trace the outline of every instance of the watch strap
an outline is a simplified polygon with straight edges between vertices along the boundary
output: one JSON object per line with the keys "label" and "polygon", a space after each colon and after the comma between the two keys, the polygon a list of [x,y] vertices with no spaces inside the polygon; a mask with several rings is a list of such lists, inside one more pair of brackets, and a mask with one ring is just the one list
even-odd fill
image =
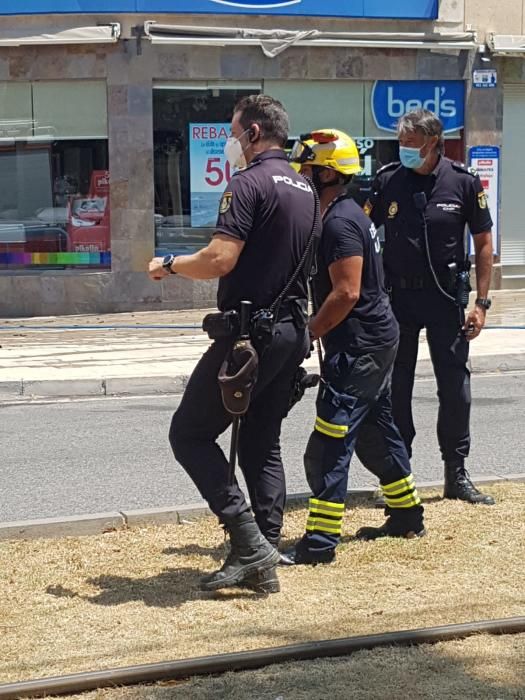
{"label": "watch strap", "polygon": [[479,306],[485,309],[485,310],[489,310],[491,306],[491,302],[492,303],[490,298],[486,298],[478,297],[475,301],[475,305]]}

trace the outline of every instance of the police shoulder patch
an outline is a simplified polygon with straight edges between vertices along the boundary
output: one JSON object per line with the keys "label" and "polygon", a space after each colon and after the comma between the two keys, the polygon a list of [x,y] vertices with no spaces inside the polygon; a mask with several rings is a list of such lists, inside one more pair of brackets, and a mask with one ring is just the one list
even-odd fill
{"label": "police shoulder patch", "polygon": [[487,207],[487,199],[486,195],[484,191],[477,193],[477,199],[479,208],[482,209],[486,209]]}
{"label": "police shoulder patch", "polygon": [[373,206],[370,200],[371,199],[367,199],[363,207],[364,213],[369,217],[373,209]]}
{"label": "police shoulder patch", "polygon": [[232,198],[232,192],[225,192],[222,196],[219,206],[219,214],[225,214],[230,209]]}

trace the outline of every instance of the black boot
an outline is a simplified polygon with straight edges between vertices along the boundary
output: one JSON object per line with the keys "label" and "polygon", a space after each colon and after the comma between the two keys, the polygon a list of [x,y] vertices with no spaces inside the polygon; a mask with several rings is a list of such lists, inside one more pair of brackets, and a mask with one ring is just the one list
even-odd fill
{"label": "black boot", "polygon": [[[280,585],[276,567],[272,567],[272,568],[262,571],[250,574],[243,581],[242,586],[251,589],[258,593],[265,594],[276,593],[280,592]],[[279,539],[276,540],[267,538],[268,541],[277,551],[279,543]],[[282,557],[282,556],[279,552],[279,556]]]}
{"label": "black boot", "polygon": [[355,539],[366,540],[373,540],[384,537],[393,537],[410,539],[414,538],[423,537],[426,533],[423,521],[423,507],[419,505],[405,509],[395,509],[388,507],[384,509],[388,517],[384,524],[379,527],[373,527],[369,526],[360,528],[355,535]]}
{"label": "black boot", "polygon": [[275,565],[270,568],[247,575],[241,585],[243,587],[248,588],[258,593],[263,594],[277,593],[280,592],[280,583],[277,574],[277,568]]}
{"label": "black boot", "polygon": [[494,505],[495,501],[492,497],[479,491],[473,484],[467,471],[462,462],[445,462],[445,474],[444,499],[456,499],[475,504]]}
{"label": "black boot", "polygon": [[284,566],[304,565],[330,564],[335,558],[335,549],[325,550],[317,552],[309,550],[303,540],[299,540],[296,544],[280,554],[280,564]]}
{"label": "black boot", "polygon": [[201,589],[209,591],[241,584],[252,574],[263,572],[276,566],[279,561],[279,555],[277,551],[262,535],[251,513],[246,512],[233,519],[229,520],[225,523],[230,534],[231,549],[221,569],[201,579]]}

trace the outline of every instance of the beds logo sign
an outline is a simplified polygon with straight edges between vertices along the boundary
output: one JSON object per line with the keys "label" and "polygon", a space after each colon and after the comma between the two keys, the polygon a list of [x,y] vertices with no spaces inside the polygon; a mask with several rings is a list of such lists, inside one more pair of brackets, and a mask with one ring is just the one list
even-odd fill
{"label": "beds logo sign", "polygon": [[386,131],[395,132],[398,119],[407,112],[421,108],[434,112],[443,122],[445,132],[452,132],[464,127],[464,81],[377,81],[373,88],[371,97],[373,118],[378,128]]}

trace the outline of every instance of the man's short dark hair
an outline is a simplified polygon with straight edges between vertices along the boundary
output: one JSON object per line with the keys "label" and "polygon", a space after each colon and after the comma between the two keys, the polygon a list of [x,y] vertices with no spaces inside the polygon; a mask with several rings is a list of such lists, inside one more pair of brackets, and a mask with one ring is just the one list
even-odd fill
{"label": "man's short dark hair", "polygon": [[417,131],[427,136],[438,136],[438,150],[443,153],[444,147],[443,124],[434,112],[424,109],[417,109],[407,113],[400,118],[397,127],[397,132],[400,137],[405,133],[410,133]]}
{"label": "man's short dark hair", "polygon": [[240,112],[239,122],[244,129],[248,129],[254,123],[260,127],[262,139],[270,141],[284,147],[288,138],[289,126],[289,122],[288,115],[281,102],[267,95],[261,94],[246,96],[237,102],[234,109],[234,113]]}

